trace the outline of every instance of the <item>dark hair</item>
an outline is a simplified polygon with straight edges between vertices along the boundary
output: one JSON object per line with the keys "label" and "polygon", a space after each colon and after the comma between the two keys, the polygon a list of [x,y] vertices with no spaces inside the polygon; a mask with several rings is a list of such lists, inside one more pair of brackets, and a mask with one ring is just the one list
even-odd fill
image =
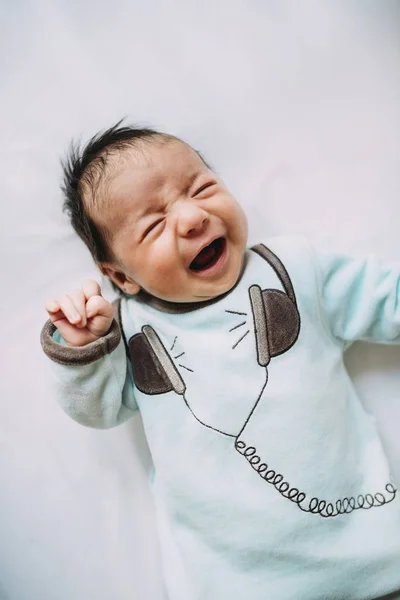
{"label": "dark hair", "polygon": [[112,152],[137,147],[142,141],[165,141],[179,138],[148,128],[139,128],[127,125],[121,127],[122,119],[110,128],[95,135],[81,148],[79,143],[72,141],[66,159],[62,161],[63,175],[63,183],[61,187],[65,197],[63,209],[68,215],[73,228],[86,245],[96,263],[113,260],[113,255],[108,243],[108,234],[106,230],[95,223],[84,202],[82,190],[83,186],[90,191],[93,198],[104,172],[109,157]]}

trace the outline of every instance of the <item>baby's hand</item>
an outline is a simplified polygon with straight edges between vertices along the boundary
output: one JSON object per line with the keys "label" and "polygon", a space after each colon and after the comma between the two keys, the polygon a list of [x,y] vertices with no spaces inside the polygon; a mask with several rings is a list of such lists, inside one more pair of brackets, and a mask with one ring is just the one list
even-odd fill
{"label": "baby's hand", "polygon": [[108,333],[113,319],[113,308],[111,304],[102,297],[100,285],[95,280],[86,280],[81,288],[72,293],[64,295],[58,299],[50,299],[46,300],[45,306],[51,321],[55,325],[68,346],[83,346],[100,338]]}

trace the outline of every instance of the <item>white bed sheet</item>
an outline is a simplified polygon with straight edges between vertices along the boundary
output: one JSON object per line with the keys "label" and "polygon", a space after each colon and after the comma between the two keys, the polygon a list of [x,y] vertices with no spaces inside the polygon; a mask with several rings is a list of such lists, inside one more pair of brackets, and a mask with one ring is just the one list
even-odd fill
{"label": "white bed sheet", "polygon": [[[286,2],[252,0],[188,1],[51,1],[0,2],[1,235],[2,259],[1,323],[2,327],[0,441],[0,600],[163,600],[163,589],[152,501],[146,480],[151,464],[139,418],[117,429],[101,433],[78,426],[61,413],[51,394],[39,345],[39,332],[45,317],[43,298],[69,289],[96,272],[87,251],[71,231],[61,207],[59,158],[72,136],[81,135],[83,139],[127,115],[130,121],[153,125],[184,137],[205,154],[249,212],[252,242],[280,233],[303,233],[322,246],[355,254],[376,253],[388,260],[400,262],[400,2],[393,0]],[[357,345],[348,353],[347,362],[366,407],[376,415],[394,473],[400,483],[400,348]]]}

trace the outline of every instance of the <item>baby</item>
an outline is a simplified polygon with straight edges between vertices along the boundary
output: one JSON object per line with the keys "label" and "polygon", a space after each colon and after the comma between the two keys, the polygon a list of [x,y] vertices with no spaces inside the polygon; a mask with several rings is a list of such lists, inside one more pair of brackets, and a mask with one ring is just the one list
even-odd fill
{"label": "baby", "polygon": [[153,485],[166,583],[170,600],[322,600],[400,598],[400,498],[372,418],[363,410],[343,363],[343,351],[355,340],[400,344],[400,268],[386,267],[373,258],[362,260],[317,253],[304,238],[271,238],[249,249],[247,245],[247,220],[242,208],[200,154],[176,136],[118,125],[92,139],[81,152],[74,147],[64,168],[65,206],[75,230],[84,241],[101,271],[121,293],[113,306],[102,297],[99,284],[89,279],[80,289],[45,303],[50,318],[42,329],[41,342],[54,375],[58,399],[65,412],[82,424],[103,429],[119,425],[140,409],[155,468]]}

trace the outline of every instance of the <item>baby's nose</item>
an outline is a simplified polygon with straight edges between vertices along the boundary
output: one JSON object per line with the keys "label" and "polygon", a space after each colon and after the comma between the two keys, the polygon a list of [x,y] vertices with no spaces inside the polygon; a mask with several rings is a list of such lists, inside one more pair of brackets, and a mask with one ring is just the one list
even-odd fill
{"label": "baby's nose", "polygon": [[203,231],[204,228],[208,222],[209,218],[207,212],[201,208],[192,206],[186,204],[186,206],[181,208],[179,212],[179,231],[180,235],[185,236],[189,236]]}

